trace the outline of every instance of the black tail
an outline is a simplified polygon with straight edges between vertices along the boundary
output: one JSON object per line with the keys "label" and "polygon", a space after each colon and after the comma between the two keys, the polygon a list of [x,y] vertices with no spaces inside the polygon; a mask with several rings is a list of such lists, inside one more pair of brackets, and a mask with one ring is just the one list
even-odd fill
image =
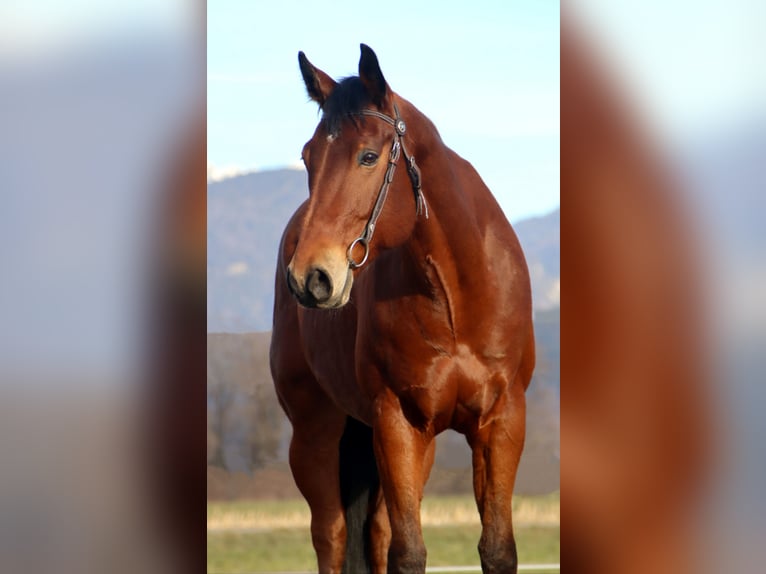
{"label": "black tail", "polygon": [[340,442],[340,478],[341,496],[345,511],[347,530],[347,541],[343,574],[359,574],[371,572],[369,557],[369,516],[370,500],[376,495],[379,483],[379,478],[372,443],[372,428],[348,416],[343,436]]}

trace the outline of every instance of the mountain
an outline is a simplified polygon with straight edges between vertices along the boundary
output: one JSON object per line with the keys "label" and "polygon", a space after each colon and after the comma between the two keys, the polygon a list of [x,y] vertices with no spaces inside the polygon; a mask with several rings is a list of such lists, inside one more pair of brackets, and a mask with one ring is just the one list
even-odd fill
{"label": "mountain", "polygon": [[[245,332],[270,330],[272,319],[274,276],[279,241],[283,230],[293,212],[308,197],[306,172],[301,169],[281,169],[246,174],[208,184],[208,332]],[[525,252],[532,279],[533,299],[536,310],[551,309],[559,305],[559,227],[560,215],[558,209],[550,214],[521,221],[514,225]]]}
{"label": "mountain", "polygon": [[513,225],[524,251],[528,266],[532,285],[533,303],[535,310],[548,310],[559,306],[560,302],[560,208],[546,215],[522,220]]}
{"label": "mountain", "polygon": [[305,170],[284,169],[247,174],[208,184],[208,266],[207,270],[208,288],[208,332],[234,332],[265,331],[271,329],[276,255],[282,232],[292,214],[308,195]]}

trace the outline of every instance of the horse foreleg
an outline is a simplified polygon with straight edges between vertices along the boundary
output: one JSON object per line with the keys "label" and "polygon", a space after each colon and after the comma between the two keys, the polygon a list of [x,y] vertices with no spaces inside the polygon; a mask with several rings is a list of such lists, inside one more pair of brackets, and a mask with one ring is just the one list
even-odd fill
{"label": "horse foreleg", "polygon": [[473,454],[474,489],[482,524],[482,532],[479,544],[479,552],[483,574],[515,574],[517,570],[517,553],[512,527],[511,511],[513,487],[525,437],[525,399],[523,386],[513,385],[495,407],[489,421],[476,425],[468,435]]}
{"label": "horse foreleg", "polygon": [[[314,412],[315,418],[296,419],[290,447],[290,464],[297,486],[309,504],[311,511],[311,534],[318,561],[318,570],[320,574],[340,574],[343,566],[346,541],[346,525],[340,493],[339,468],[339,450],[338,445],[343,432],[346,418],[344,414],[317,405]],[[315,413],[322,413],[321,417]]]}
{"label": "horse foreleg", "polygon": [[391,538],[391,528],[387,509],[383,492],[382,486],[379,485],[374,502],[371,506],[370,513],[370,559],[373,574],[386,574],[387,570],[387,561]]}
{"label": "horse foreleg", "polygon": [[[387,574],[388,553],[390,546],[392,535],[389,517],[382,486],[379,486],[374,505],[372,505],[370,517],[371,564],[373,574]],[[424,458],[424,468],[422,484],[425,485],[434,460],[436,442],[431,440]]]}
{"label": "horse foreleg", "polygon": [[421,574],[425,572],[426,550],[422,536],[420,520],[420,505],[424,486],[433,458],[432,437],[413,427],[403,413],[398,400],[387,397],[376,404],[376,418],[373,425],[375,452],[390,522],[391,540],[388,552],[388,572],[400,574]]}

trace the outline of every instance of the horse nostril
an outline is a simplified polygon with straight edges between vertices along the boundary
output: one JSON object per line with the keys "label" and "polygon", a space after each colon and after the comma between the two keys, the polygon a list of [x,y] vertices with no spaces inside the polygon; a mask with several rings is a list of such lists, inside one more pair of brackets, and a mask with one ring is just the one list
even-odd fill
{"label": "horse nostril", "polygon": [[309,274],[307,282],[307,289],[315,299],[319,303],[327,301],[330,297],[332,292],[332,283],[328,274],[321,269],[315,268]]}
{"label": "horse nostril", "polygon": [[288,267],[286,277],[289,290],[295,296],[299,296],[300,292],[300,289],[296,279],[292,273]]}

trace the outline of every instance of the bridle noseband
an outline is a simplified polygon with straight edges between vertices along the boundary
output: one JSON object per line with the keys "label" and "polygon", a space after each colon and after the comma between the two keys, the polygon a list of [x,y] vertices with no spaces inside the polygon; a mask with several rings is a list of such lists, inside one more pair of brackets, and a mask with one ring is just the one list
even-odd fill
{"label": "bridle noseband", "polygon": [[[393,179],[400,153],[404,155],[408,172],[415,196],[416,204],[416,212],[418,216],[423,212],[428,219],[428,208],[421,187],[421,178],[420,171],[415,162],[415,158],[407,152],[403,139],[406,132],[406,125],[400,116],[398,108],[394,103],[395,119],[376,110],[364,109],[357,114],[379,118],[393,126],[395,131],[387,168],[384,179],[372,211],[364,230],[349,246],[347,252],[347,258],[351,269],[358,269],[366,263],[369,255],[369,244],[372,239],[377,221],[380,216],[388,193],[388,189]],[[364,247],[364,257],[359,261],[354,261],[352,252],[358,243]]]}

